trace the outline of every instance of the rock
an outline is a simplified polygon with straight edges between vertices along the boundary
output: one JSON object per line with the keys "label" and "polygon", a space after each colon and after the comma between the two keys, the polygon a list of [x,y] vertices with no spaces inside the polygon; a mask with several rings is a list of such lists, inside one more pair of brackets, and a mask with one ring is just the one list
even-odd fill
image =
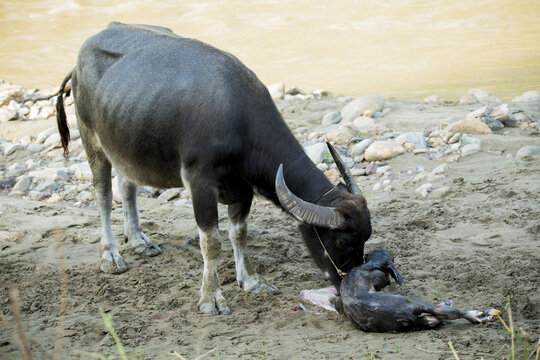
{"label": "rock", "polygon": [[21,87],[17,85],[7,84],[0,84],[0,107],[7,105],[12,101],[15,101],[20,103],[23,102],[25,96],[24,91]]}
{"label": "rock", "polygon": [[438,175],[442,174],[447,170],[448,166],[448,164],[446,163],[444,163],[438,166],[434,169],[431,172],[432,175]]}
{"label": "rock", "polygon": [[18,114],[17,111],[9,109],[5,107],[1,108],[0,109],[0,123],[5,123],[9,121],[15,120],[18,118]]}
{"label": "rock", "polygon": [[492,130],[484,123],[476,118],[469,118],[462,120],[458,121],[451,124],[442,131],[445,132],[456,132],[472,134],[491,134]]}
{"label": "rock", "polygon": [[57,133],[57,129],[56,127],[52,127],[41,132],[37,135],[36,142],[40,144],[42,144],[49,137],[53,134]]}
{"label": "rock", "polygon": [[58,184],[54,181],[47,181],[40,183],[36,186],[34,190],[38,192],[53,192],[57,190],[58,188]]}
{"label": "rock", "polygon": [[15,144],[10,144],[4,147],[4,153],[6,156],[14,153],[17,151],[26,149],[25,148],[25,146],[21,144],[17,143],[13,143]]}
{"label": "rock", "polygon": [[509,105],[505,103],[498,106],[492,109],[488,115],[493,118],[501,122],[504,122],[510,119],[511,114],[510,112]]}
{"label": "rock", "polygon": [[323,125],[329,125],[336,124],[340,122],[342,118],[340,113],[336,111],[334,111],[329,113],[328,113],[323,117],[322,122]]}
{"label": "rock", "polygon": [[426,137],[424,136],[423,132],[409,132],[401,134],[394,139],[395,142],[401,145],[405,144],[406,142],[410,143],[414,145],[414,148],[420,149],[422,148],[426,148],[428,144],[427,141]]}
{"label": "rock", "polygon": [[315,166],[321,171],[324,172],[329,169],[328,165],[324,163],[320,163]]}
{"label": "rock", "polygon": [[93,176],[90,167],[87,163],[75,163],[77,164],[73,164],[69,167],[69,171],[73,173],[75,178],[79,180],[85,181],[92,180]]}
{"label": "rock", "polygon": [[463,157],[471,155],[480,151],[481,150],[481,146],[479,144],[473,143],[475,144],[468,144],[464,146],[463,147],[461,150],[461,156],[463,156]]}
{"label": "rock", "polygon": [[347,168],[351,168],[355,166],[355,162],[353,158],[347,156],[341,155],[341,159],[343,163]]}
{"label": "rock", "polygon": [[478,100],[474,95],[470,94],[467,93],[467,94],[462,95],[459,100],[459,104],[464,105],[474,104],[478,102]]}
{"label": "rock", "polygon": [[355,99],[349,103],[342,109],[341,114],[344,122],[351,122],[355,119],[367,113],[373,113],[377,112],[382,111],[385,103],[385,100],[383,96],[376,94],[370,94],[359,97]]}
{"label": "rock", "polygon": [[486,105],[471,112],[466,115],[466,119],[472,119],[474,118],[479,119],[483,117],[488,116],[491,111],[492,111],[492,107]]}
{"label": "rock", "polygon": [[477,144],[481,146],[482,145],[482,141],[480,139],[473,137],[465,136],[461,136],[460,141],[461,143],[466,144]]}
{"label": "rock", "polygon": [[504,129],[504,124],[496,119],[489,116],[487,117],[482,118],[482,121],[485,122],[492,131],[496,131]]}
{"label": "rock", "polygon": [[386,160],[401,154],[405,152],[405,149],[400,145],[393,141],[387,140],[381,141],[375,141],[365,150],[364,155],[366,161],[377,161]]}
{"label": "rock", "polygon": [[60,140],[61,142],[60,134],[58,133],[54,133],[48,137],[44,142],[43,144],[45,148],[47,148],[53,146],[61,146]]}
{"label": "rock", "polygon": [[28,135],[25,136],[18,141],[23,145],[27,146],[32,143],[33,137],[32,137]]}
{"label": "rock", "polygon": [[29,191],[31,182],[32,182],[32,177],[30,176],[20,176],[17,182],[13,188],[12,187],[12,192],[15,192],[26,193]]}
{"label": "rock", "polygon": [[325,143],[315,143],[304,148],[305,151],[308,156],[314,163],[314,164],[318,164],[323,162],[331,156],[327,146]]}
{"label": "rock", "polygon": [[286,94],[291,95],[306,95],[306,93],[304,91],[297,87],[292,87],[286,91]]}
{"label": "rock", "polygon": [[485,90],[476,88],[471,88],[473,89],[469,89],[468,93],[476,97],[476,99],[480,102],[487,103],[485,102],[492,103],[501,103],[502,101],[496,96],[489,92]]}
{"label": "rock", "polygon": [[14,163],[8,167],[7,170],[7,176],[10,177],[17,177],[23,174],[27,171],[26,167],[21,165],[18,163]]}
{"label": "rock", "polygon": [[539,158],[540,156],[540,146],[532,145],[528,145],[530,146],[525,146],[521,148],[520,149],[516,154],[516,158],[518,158],[522,160],[531,160],[535,158]]}
{"label": "rock", "polygon": [[339,174],[337,170],[332,168],[333,169],[328,169],[328,170],[324,172],[324,174],[330,182],[334,183],[334,184],[338,182],[339,180]]}
{"label": "rock", "polygon": [[374,119],[370,117],[366,116],[360,116],[353,121],[353,123],[357,130],[363,133],[382,133],[388,130],[385,126],[378,124],[376,124]]}
{"label": "rock", "polygon": [[416,194],[423,199],[425,199],[427,196],[430,191],[431,193],[432,187],[433,189],[432,184],[428,183],[424,184],[415,189],[415,194]]}
{"label": "rock", "polygon": [[317,98],[323,98],[331,96],[331,94],[329,91],[322,89],[318,89],[314,91],[313,91],[312,95]]}
{"label": "rock", "polygon": [[180,189],[178,188],[172,188],[164,191],[158,198],[158,199],[161,203],[165,203],[180,196]]}
{"label": "rock", "polygon": [[540,90],[531,90],[533,91],[528,91],[521,95],[513,98],[512,102],[519,102],[532,101],[536,101],[540,100]]}
{"label": "rock", "polygon": [[92,201],[94,197],[92,193],[89,191],[85,191],[87,190],[80,192],[78,196],[77,195],[77,200],[84,202],[88,202]]}
{"label": "rock", "polygon": [[442,103],[442,99],[437,95],[432,95],[425,98],[424,97],[424,102],[427,103],[433,103],[437,104]]}
{"label": "rock", "polygon": [[432,196],[435,198],[439,199],[443,198],[449,193],[450,189],[451,188],[447,186],[443,186],[432,191]]}
{"label": "rock", "polygon": [[43,168],[43,169],[32,171],[29,172],[28,175],[33,177],[37,179],[49,180],[53,180],[57,179],[58,175],[58,168]]}
{"label": "rock", "polygon": [[389,165],[384,165],[386,166],[381,166],[377,168],[376,173],[378,175],[382,175],[386,173],[391,170],[391,166]]}
{"label": "rock", "polygon": [[378,167],[379,166],[375,163],[373,162],[366,166],[365,170],[365,174],[368,175],[375,173]]}
{"label": "rock", "polygon": [[448,140],[448,144],[453,144],[457,142],[458,142],[461,137],[461,133],[459,132],[455,132]]}
{"label": "rock", "polygon": [[41,152],[44,148],[42,145],[38,144],[29,144],[27,147],[28,150],[33,153]]}
{"label": "rock", "polygon": [[40,201],[48,198],[52,195],[46,192],[29,191],[28,194],[29,199],[34,200]]}
{"label": "rock", "polygon": [[24,120],[25,117],[29,114],[30,110],[28,107],[22,107],[17,111],[19,119]]}
{"label": "rock", "polygon": [[342,144],[347,144],[356,136],[357,132],[355,128],[351,125],[347,124],[341,124],[343,125],[338,125],[332,128],[326,135],[327,140],[337,143]]}
{"label": "rock", "polygon": [[46,201],[48,203],[56,203],[61,201],[62,199],[61,195],[57,193],[53,193]]}
{"label": "rock", "polygon": [[55,115],[55,108],[52,106],[49,105],[47,106],[42,107],[39,113],[38,117],[42,119],[47,119],[52,116]]}
{"label": "rock", "polygon": [[268,90],[270,94],[273,99],[283,99],[285,94],[285,84],[283,83],[276,83],[278,84],[274,84],[267,86]]}
{"label": "rock", "polygon": [[0,231],[0,243],[3,242],[18,242],[22,240],[24,236],[25,235],[21,233],[4,231]]}
{"label": "rock", "polygon": [[354,156],[358,156],[362,155],[365,151],[373,142],[373,140],[369,139],[365,139],[360,142],[352,146],[351,151],[351,155]]}

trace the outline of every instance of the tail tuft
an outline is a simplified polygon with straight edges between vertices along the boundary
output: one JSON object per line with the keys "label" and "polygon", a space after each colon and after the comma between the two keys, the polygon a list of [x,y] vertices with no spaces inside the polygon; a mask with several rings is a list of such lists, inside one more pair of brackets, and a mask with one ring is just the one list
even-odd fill
{"label": "tail tuft", "polygon": [[[64,157],[67,158],[69,153],[68,146],[70,139],[70,133],[65,112],[63,98],[66,84],[70,80],[72,76],[72,72],[70,72],[63,81],[60,87],[59,93],[57,99],[56,109],[57,113],[57,125],[59,133],[61,137],[61,144],[64,150]],[[70,90],[66,91],[66,96],[70,96],[69,95]]]}

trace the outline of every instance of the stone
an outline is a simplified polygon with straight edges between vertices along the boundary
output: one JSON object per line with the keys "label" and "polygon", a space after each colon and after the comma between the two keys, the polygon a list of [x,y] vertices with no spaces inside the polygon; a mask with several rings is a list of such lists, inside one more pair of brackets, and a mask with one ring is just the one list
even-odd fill
{"label": "stone", "polygon": [[461,150],[461,156],[465,157],[476,153],[480,151],[482,149],[481,148],[480,144],[472,143],[474,144],[468,144],[462,147]]}
{"label": "stone", "polygon": [[321,171],[324,172],[329,169],[328,165],[324,163],[320,163],[315,166]]}
{"label": "stone", "polygon": [[61,195],[57,193],[53,193],[46,201],[48,203],[56,203],[61,201],[62,199]]}
{"label": "stone", "polygon": [[434,198],[441,199],[445,197],[450,191],[450,187],[446,186],[444,186],[433,190],[431,193]]}
{"label": "stone", "polygon": [[341,110],[341,114],[344,122],[351,122],[355,119],[367,113],[372,113],[378,112],[383,110],[385,102],[385,100],[383,96],[376,94],[370,94],[359,97],[355,99],[349,103]]}
{"label": "stone", "polygon": [[32,143],[33,139],[33,137],[27,135],[23,137],[18,141],[22,144],[26,146]]}
{"label": "stone", "polygon": [[80,192],[78,196],[77,195],[77,200],[84,202],[88,202],[92,201],[94,197],[92,193],[89,191],[85,191],[87,190]]}
{"label": "stone", "polygon": [[382,175],[386,173],[391,170],[391,166],[389,165],[384,165],[386,166],[381,166],[377,168],[376,173],[378,175]]}
{"label": "stone", "polygon": [[519,149],[519,150],[516,154],[516,158],[523,160],[531,160],[535,159],[540,158],[540,146],[532,145],[528,145],[530,146],[525,146]]}
{"label": "stone", "polygon": [[0,123],[5,123],[10,121],[15,120],[18,118],[18,114],[17,111],[9,109],[5,107],[1,108],[0,109]]}
{"label": "stone", "polygon": [[427,140],[423,132],[409,132],[401,134],[394,139],[395,142],[401,145],[405,144],[407,142],[413,144],[415,149],[416,147],[417,149],[426,148],[428,145]]}
{"label": "stone", "polygon": [[456,143],[460,140],[461,136],[461,133],[459,132],[455,132],[448,140],[448,144],[452,144]]}
{"label": "stone", "polygon": [[346,156],[342,155],[340,156],[343,163],[347,168],[351,168],[355,166],[355,162],[353,158]]}
{"label": "stone", "polygon": [[498,120],[489,116],[487,117],[482,118],[482,121],[485,122],[492,131],[496,131],[504,129],[504,124]]}
{"label": "stone", "polygon": [[268,85],[267,87],[270,94],[273,99],[283,99],[285,94],[285,84],[283,83],[278,83],[276,84]]}
{"label": "stone", "polygon": [[32,180],[32,176],[20,176],[12,189],[12,192],[17,192],[26,193],[29,191]]}
{"label": "stone", "polygon": [[6,146],[5,145],[4,152],[4,153],[6,156],[14,153],[17,151],[26,149],[25,148],[25,146],[21,144],[17,143],[13,143]]}
{"label": "stone", "polygon": [[46,192],[29,191],[28,194],[29,199],[34,200],[40,201],[48,198],[52,195]]}
{"label": "stone", "polygon": [[427,197],[428,193],[432,191],[433,187],[431,183],[427,183],[425,184],[424,184],[415,189],[414,193],[423,199],[424,199]]}
{"label": "stone", "polygon": [[53,133],[45,140],[43,144],[45,148],[47,148],[53,146],[61,146],[60,141],[61,141],[60,134],[58,133]]}
{"label": "stone", "polygon": [[476,99],[480,102],[487,103],[485,102],[492,103],[501,103],[502,101],[498,97],[487,91],[482,89],[476,88],[471,88],[473,89],[469,89],[468,93],[476,97]]}
{"label": "stone", "polygon": [[489,116],[501,122],[504,122],[510,119],[511,115],[510,108],[509,110],[509,105],[505,103],[493,108],[489,113]]}
{"label": "stone", "polygon": [[468,118],[463,120],[458,121],[451,124],[442,131],[445,132],[457,132],[471,134],[491,134],[492,130],[484,123],[476,118]]}
{"label": "stone", "polygon": [[382,133],[388,131],[388,129],[384,126],[380,124],[377,124],[373,118],[366,116],[360,116],[353,121],[353,123],[356,129],[362,133]]}
{"label": "stone", "polygon": [[160,195],[159,195],[158,199],[161,203],[165,203],[180,196],[180,189],[178,188],[172,188],[166,190]]}
{"label": "stone", "polygon": [[331,157],[331,155],[327,146],[325,143],[316,143],[305,147],[304,150],[308,156],[314,163],[314,164],[318,164],[323,162],[327,159]]}
{"label": "stone", "polygon": [[373,191],[379,191],[382,187],[381,183],[376,183],[373,187]]}
{"label": "stone", "polygon": [[442,174],[447,170],[448,166],[448,164],[447,163],[443,163],[432,170],[431,173],[433,175],[438,175]]}
{"label": "stone", "polygon": [[536,101],[540,100],[540,90],[531,90],[533,91],[528,91],[519,96],[517,96],[513,98],[512,102],[521,102],[532,101]]}
{"label": "stone", "polygon": [[52,106],[49,105],[47,106],[42,107],[39,113],[38,117],[42,119],[47,119],[52,116],[55,115],[55,108]]}
{"label": "stone", "polygon": [[0,231],[0,243],[3,242],[18,242],[22,240],[24,236],[25,235],[21,233],[4,231]]}
{"label": "stone", "polygon": [[332,168],[324,172],[324,174],[330,182],[334,183],[334,184],[338,182],[339,180],[339,174],[337,170]]}
{"label": "stone", "polygon": [[442,99],[437,95],[432,95],[425,98],[424,97],[424,102],[427,103],[433,103],[437,104],[442,103]]}
{"label": "stone", "polygon": [[57,190],[58,188],[58,184],[54,181],[47,181],[40,183],[36,186],[34,190],[38,192],[53,192]]}
{"label": "stone", "polygon": [[27,150],[33,153],[41,152],[45,148],[42,145],[38,144],[30,144],[27,146]]}
{"label": "stone", "polygon": [[357,132],[353,125],[343,124],[342,125],[338,125],[332,128],[326,135],[326,139],[332,142],[343,144],[348,144],[357,134]]}
{"label": "stone", "polygon": [[340,122],[342,118],[340,113],[336,111],[332,111],[334,112],[327,113],[322,119],[322,124],[325,125],[329,125],[336,124]]}
{"label": "stone", "polygon": [[47,140],[47,138],[51,136],[52,134],[57,133],[57,129],[56,127],[52,127],[41,132],[37,135],[36,142],[40,144],[41,144]]}
{"label": "stone", "polygon": [[354,156],[358,156],[362,155],[365,151],[373,142],[373,140],[369,139],[365,139],[352,146],[351,151],[351,155]]}
{"label": "stone", "polygon": [[86,163],[75,163],[77,164],[73,164],[69,167],[69,171],[73,173],[74,177],[79,180],[84,181],[92,180],[93,179],[93,175],[91,171],[90,166]]}
{"label": "stone", "polygon": [[479,119],[483,117],[488,116],[491,111],[492,111],[492,107],[486,105],[473,111],[468,113],[466,116],[466,119],[470,119],[475,118]]}
{"label": "stone", "polygon": [[12,164],[7,168],[7,176],[10,177],[17,177],[23,174],[27,171],[26,167],[19,164],[19,163],[16,162]]}
{"label": "stone", "polygon": [[57,179],[58,168],[43,168],[39,170],[29,171],[28,175],[33,177],[37,179],[48,180],[53,180]]}
{"label": "stone", "polygon": [[482,141],[479,139],[474,137],[466,136],[461,136],[460,138],[460,142],[463,144],[479,144],[480,146],[482,145]]}
{"label": "stone", "polygon": [[379,166],[375,163],[373,162],[366,166],[365,170],[365,174],[368,175],[375,173],[378,167]]}
{"label": "stone", "polygon": [[12,101],[15,101],[20,103],[24,101],[25,93],[21,86],[9,84],[7,83],[5,84],[0,84],[0,107],[7,105]]}
{"label": "stone", "polygon": [[291,95],[306,95],[306,92],[305,92],[296,86],[291,88],[286,91],[286,94]]}
{"label": "stone", "polygon": [[364,155],[366,161],[380,161],[390,159],[405,152],[405,149],[400,145],[393,141],[387,140],[380,141],[375,141],[365,150]]}
{"label": "stone", "polygon": [[474,95],[470,94],[467,93],[467,94],[462,95],[459,100],[459,104],[464,105],[468,105],[478,103],[478,100]]}

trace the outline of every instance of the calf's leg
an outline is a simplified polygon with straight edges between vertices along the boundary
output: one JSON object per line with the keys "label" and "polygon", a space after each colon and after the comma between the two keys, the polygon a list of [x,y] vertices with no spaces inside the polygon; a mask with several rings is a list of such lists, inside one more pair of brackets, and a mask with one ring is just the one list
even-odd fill
{"label": "calf's leg", "polygon": [[250,209],[253,195],[251,193],[240,201],[228,206],[229,228],[229,236],[233,249],[236,267],[236,277],[238,284],[245,291],[249,291],[258,292],[262,290],[272,293],[276,293],[278,291],[276,287],[269,283],[257,274],[252,265],[250,259],[246,256],[247,246],[247,219]]}
{"label": "calf's leg", "polygon": [[130,182],[122,176],[118,174],[118,183],[120,192],[122,199],[122,206],[124,214],[124,239],[128,241],[133,250],[137,253],[149,256],[156,256],[161,254],[161,250],[157,245],[150,241],[148,237],[142,232],[140,227],[136,202],[136,185]]}

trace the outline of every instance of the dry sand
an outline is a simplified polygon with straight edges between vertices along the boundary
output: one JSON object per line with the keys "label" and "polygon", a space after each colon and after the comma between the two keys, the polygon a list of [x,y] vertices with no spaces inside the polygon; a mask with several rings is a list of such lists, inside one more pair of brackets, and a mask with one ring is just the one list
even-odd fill
{"label": "dry sand", "polygon": [[[61,345],[59,358],[77,358],[76,351],[116,353],[113,337],[104,328],[99,308],[112,315],[115,328],[126,349],[146,359],[173,359],[172,350],[191,360],[202,354],[211,359],[452,359],[447,343],[451,340],[462,359],[503,358],[508,355],[509,337],[501,333],[502,327],[499,321],[475,326],[463,320],[450,323],[436,330],[406,333],[363,333],[340,315],[320,309],[317,313],[306,313],[298,307],[300,290],[325,287],[330,284],[310,260],[296,227],[296,221],[263,199],[256,199],[249,220],[250,252],[261,274],[281,290],[279,295],[243,293],[236,284],[231,244],[223,240],[224,256],[219,270],[224,292],[233,315],[210,317],[199,314],[197,306],[202,268],[197,231],[191,208],[139,197],[142,228],[163,250],[163,255],[153,258],[142,258],[122,248],[124,257],[131,267],[127,273],[112,276],[99,272],[99,216],[95,207],[78,208],[66,202],[51,204],[0,194],[0,230],[24,234],[23,239],[0,242],[0,308],[14,327],[7,289],[10,283],[18,286],[24,331],[36,343],[31,347],[36,359],[46,358],[42,348],[51,354],[56,343]],[[408,170],[421,166],[429,171],[445,161],[407,153],[389,161],[395,175],[392,192],[373,191],[372,186],[380,180],[376,175],[358,178],[359,187],[364,191],[371,212],[374,232],[366,248],[384,247],[391,253],[404,277],[404,285],[394,290],[432,303],[452,298],[456,307],[467,310],[494,307],[503,310],[509,296],[516,324],[529,331],[532,341],[538,341],[540,310],[539,276],[540,272],[540,196],[540,161],[518,161],[513,156],[522,145],[540,145],[539,137],[513,127],[507,134],[482,135],[483,151],[450,163],[444,177],[435,181],[434,186],[450,186],[450,193],[442,199],[416,197]],[[394,131],[421,131],[457,120],[480,106],[428,105],[413,100],[392,103],[394,111],[378,121]],[[326,102],[280,102],[280,108],[292,129],[304,126],[315,128],[330,107]],[[2,125],[3,134],[34,134],[54,123],[14,122]],[[20,348],[3,326],[0,331],[0,359],[21,359]],[[121,207],[113,210],[112,225],[118,241],[122,238],[123,218]],[[1,160],[8,164],[31,157],[27,152],[18,152],[13,156]],[[226,229],[226,208],[220,207],[222,231]],[[540,110],[538,104],[526,109],[537,120]],[[65,315],[58,315],[65,305]]]}

